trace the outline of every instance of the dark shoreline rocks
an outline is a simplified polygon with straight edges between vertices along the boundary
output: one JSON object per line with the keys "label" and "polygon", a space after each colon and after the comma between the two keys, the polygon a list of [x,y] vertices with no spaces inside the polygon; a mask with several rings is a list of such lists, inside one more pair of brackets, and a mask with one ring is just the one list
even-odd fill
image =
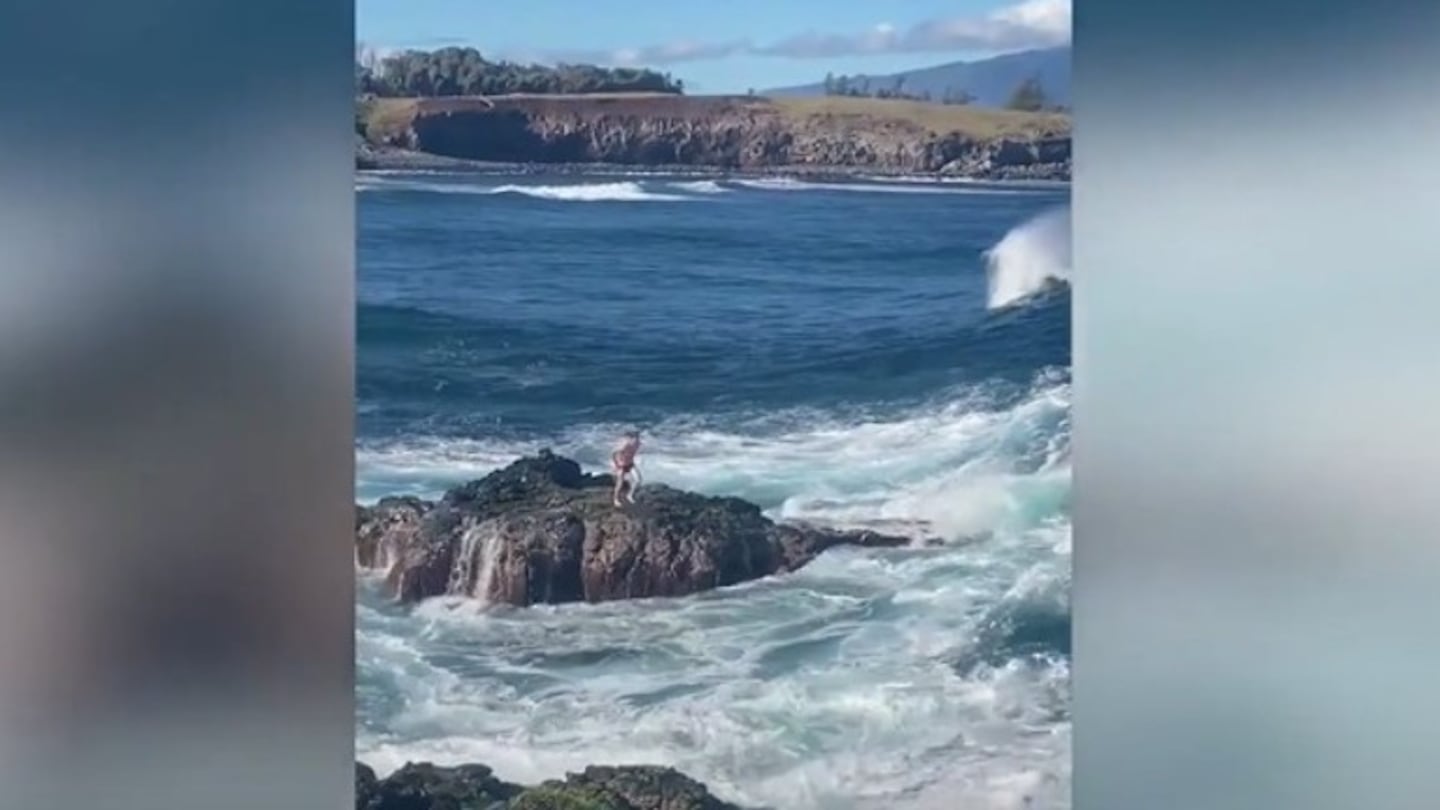
{"label": "dark shoreline rocks", "polygon": [[703,785],[673,769],[653,766],[588,767],[583,772],[529,787],[503,782],[488,766],[473,764],[445,767],[424,763],[409,763],[385,778],[380,780],[369,766],[356,762],[355,810],[742,810],[713,796]]}
{"label": "dark shoreline rocks", "polygon": [[437,503],[411,497],[385,498],[373,506],[357,506],[356,566],[385,572],[387,591],[402,602],[412,603],[432,596],[457,595],[516,606],[683,596],[798,569],[828,549],[843,545],[886,548],[910,545],[908,538],[867,531],[837,531],[807,525],[774,523],[757,506],[737,498],[710,497],[653,484],[642,487],[635,504],[617,508],[611,504],[612,476],[585,474],[577,463],[546,450],[445,493]]}
{"label": "dark shoreline rocks", "polygon": [[741,170],[702,165],[662,164],[642,166],[608,163],[521,163],[481,161],[447,157],[392,147],[378,147],[367,144],[357,147],[356,170],[363,172],[451,172],[459,174],[472,173],[477,175],[606,176],[663,177],[681,175],[688,177],[741,178],[792,177],[818,181],[851,181],[859,179],[884,179],[926,181],[959,181],[1062,184],[1071,181],[1068,167],[1046,166],[1031,169],[1016,168],[991,176],[970,176],[958,170],[949,173],[868,166],[789,165],[751,168]]}
{"label": "dark shoreline rocks", "polygon": [[663,177],[681,175],[689,177],[739,178],[793,177],[819,181],[852,181],[858,179],[885,179],[931,181],[960,181],[1061,184],[1071,182],[1068,166],[1047,165],[1029,168],[1019,167],[986,176],[971,176],[956,168],[949,171],[919,171],[889,167],[861,166],[789,165],[735,169],[705,165],[659,164],[643,166],[607,163],[524,163],[481,161],[447,157],[392,147],[377,147],[367,144],[356,148],[356,171],[397,172],[431,172],[438,171],[458,173],[551,176],[606,176]]}

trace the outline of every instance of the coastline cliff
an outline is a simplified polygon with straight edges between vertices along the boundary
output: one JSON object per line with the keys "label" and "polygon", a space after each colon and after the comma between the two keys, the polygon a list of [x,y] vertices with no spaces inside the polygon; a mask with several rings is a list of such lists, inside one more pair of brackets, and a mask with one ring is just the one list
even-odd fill
{"label": "coastline cliff", "polygon": [[411,99],[376,98],[362,100],[357,110],[357,167],[362,168],[407,168],[429,161],[438,166],[483,163],[561,166],[592,165],[756,171],[781,170],[929,174],[987,179],[1069,180],[1071,159],[1069,116],[886,99],[840,98],[689,97],[670,94],[613,94],[609,95],[529,95]]}

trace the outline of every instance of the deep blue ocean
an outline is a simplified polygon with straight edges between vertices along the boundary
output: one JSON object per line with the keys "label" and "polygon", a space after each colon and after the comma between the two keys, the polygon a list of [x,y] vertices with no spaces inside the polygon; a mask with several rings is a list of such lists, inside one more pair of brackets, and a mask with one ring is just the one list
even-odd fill
{"label": "deep blue ocean", "polygon": [[831,553],[798,573],[685,599],[511,610],[448,597],[405,610],[385,603],[367,579],[358,609],[358,757],[384,772],[408,760],[485,762],[510,781],[541,781],[593,763],[642,762],[676,765],[731,801],[791,810],[898,807],[1069,807],[1070,297],[1068,186],[765,178],[362,173],[357,180],[359,219],[357,489],[362,502],[397,493],[433,494],[547,446],[599,471],[620,430],[642,428],[644,480],[751,499],[775,517],[881,528],[944,541],[940,548]]}

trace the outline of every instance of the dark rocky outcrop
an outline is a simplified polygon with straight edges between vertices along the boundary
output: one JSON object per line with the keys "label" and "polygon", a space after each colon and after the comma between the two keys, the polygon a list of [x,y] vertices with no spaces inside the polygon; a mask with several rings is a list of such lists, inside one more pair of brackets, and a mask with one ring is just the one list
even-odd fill
{"label": "dark rocky outcrop", "polygon": [[565,780],[549,782],[521,793],[507,810],[652,810],[740,810],[735,805],[716,799],[703,785],[673,769],[653,766],[592,767],[579,774],[569,774]]}
{"label": "dark rocky outcrop", "polygon": [[736,498],[710,497],[658,485],[643,486],[635,504],[617,508],[611,504],[612,476],[584,474],[577,463],[544,450],[479,480],[451,489],[436,503],[413,498],[387,498],[371,507],[357,507],[356,562],[360,567],[385,571],[388,591],[405,603],[443,594],[472,596],[492,602],[523,605],[686,595],[798,569],[826,550],[839,545],[893,547],[909,544],[906,538],[865,531],[836,531],[805,525],[778,524],[765,517],[757,506]]}
{"label": "dark rocky outcrop", "polygon": [[522,792],[524,788],[500,781],[486,765],[463,765],[452,767],[439,767],[428,763],[408,764],[382,780],[377,779],[372,769],[361,763],[356,763],[356,810],[487,810],[492,807],[506,808],[508,802]]}
{"label": "dark rocky outcrop", "polygon": [[1030,140],[1002,139],[977,145],[969,144],[953,148],[944,156],[950,158],[939,168],[942,173],[964,176],[1048,179],[1052,173],[1068,175],[1071,157],[1069,136]]}
{"label": "dark rocky outcrop", "polygon": [[372,769],[361,763],[356,763],[356,810],[741,810],[716,798],[701,784],[671,768],[649,766],[591,767],[580,773],[529,788],[500,781],[484,764],[440,767],[426,763],[408,764],[384,779],[377,779]]}
{"label": "dark rocky outcrop", "polygon": [[[489,163],[566,165],[587,164],[703,167],[747,171],[786,168],[843,168],[892,173],[938,173],[993,179],[1020,178],[1068,179],[1070,166],[1070,123],[1062,116],[867,99],[790,100],[741,97],[652,96],[555,96],[382,100],[366,132],[372,146]],[[356,158],[366,165],[375,165],[374,148]]]}

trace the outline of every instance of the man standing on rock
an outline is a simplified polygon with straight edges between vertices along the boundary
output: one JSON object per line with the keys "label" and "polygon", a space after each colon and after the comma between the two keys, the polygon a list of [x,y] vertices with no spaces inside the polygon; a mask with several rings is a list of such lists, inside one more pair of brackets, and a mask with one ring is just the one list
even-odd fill
{"label": "man standing on rock", "polygon": [[634,504],[634,494],[641,482],[641,476],[635,462],[640,446],[640,435],[638,431],[632,430],[626,432],[617,448],[612,454],[611,458],[615,481],[612,499],[615,507],[622,507],[621,494],[626,488],[627,478],[633,473],[634,478],[626,493],[626,498],[630,503]]}

